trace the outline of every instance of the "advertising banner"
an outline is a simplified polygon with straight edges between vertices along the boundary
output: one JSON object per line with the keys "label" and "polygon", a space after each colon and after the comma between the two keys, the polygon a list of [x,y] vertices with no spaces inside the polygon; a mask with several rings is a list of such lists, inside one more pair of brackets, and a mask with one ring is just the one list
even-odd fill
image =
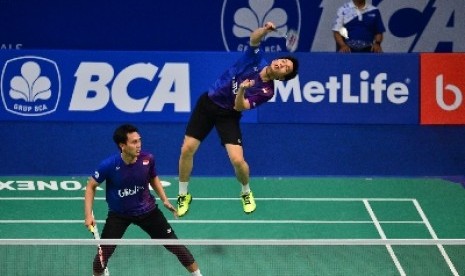
{"label": "advertising banner", "polygon": [[[0,87],[2,103],[0,120],[69,121],[104,121],[173,122],[186,122],[198,97],[207,90],[210,84],[239,57],[240,53],[199,52],[195,53],[177,52],[52,51],[2,51],[0,55],[1,74]],[[418,54],[344,55],[334,53],[297,53],[300,63],[299,76],[288,82],[275,81],[275,98],[258,108],[244,113],[243,122],[326,123],[418,124]],[[270,60],[277,55],[267,55]]]}
{"label": "advertising banner", "polygon": [[260,107],[259,116],[259,122],[330,123],[392,124],[418,124],[418,114],[419,57],[415,54],[387,54],[377,55],[355,54],[346,55],[338,54],[315,54],[309,55],[302,55],[298,78],[285,83],[278,82],[273,104],[267,104]]}
{"label": "advertising banner", "polygon": [[[197,98],[205,91],[218,75],[236,60],[240,53],[206,53],[134,52],[70,51],[1,51],[0,56],[1,73],[0,86],[2,104],[0,120],[70,121],[123,121],[156,122],[186,122]],[[250,111],[244,117],[245,122],[256,121],[256,111]]]}
{"label": "advertising banner", "polygon": [[421,54],[421,124],[465,124],[465,102],[464,98],[465,88],[465,54],[454,53],[452,54],[426,54]]}

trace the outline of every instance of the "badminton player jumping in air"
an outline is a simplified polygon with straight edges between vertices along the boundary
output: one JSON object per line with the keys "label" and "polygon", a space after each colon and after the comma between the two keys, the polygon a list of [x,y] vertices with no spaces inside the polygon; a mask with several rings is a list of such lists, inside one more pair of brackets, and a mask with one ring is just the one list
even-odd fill
{"label": "badminton player jumping in air", "polygon": [[[176,210],[168,200],[161,183],[156,173],[154,158],[152,154],[141,151],[141,138],[136,127],[129,125],[121,125],[114,131],[113,139],[120,151],[102,161],[93,176],[89,177],[85,193],[85,224],[88,228],[95,225],[95,220],[92,213],[96,187],[105,181],[106,199],[109,209],[108,216],[101,235],[101,239],[121,239],[124,233],[130,224],[135,224],[143,230],[153,239],[177,239],[176,234],[159,208],[149,189],[149,184],[157,194],[165,207],[176,216]],[[188,249],[182,245],[165,245],[166,249],[173,253],[181,263],[192,275],[201,276],[197,263]],[[94,275],[101,275],[116,247],[115,245],[101,245],[103,253],[103,266],[98,254],[94,257],[93,266]]]}
{"label": "badminton player jumping in air", "polygon": [[242,186],[241,198],[244,212],[248,214],[253,212],[257,207],[249,184],[249,167],[244,158],[240,125],[241,112],[254,108],[270,100],[274,94],[274,80],[290,80],[296,76],[298,68],[298,60],[290,56],[286,56],[276,59],[269,63],[262,57],[262,51],[259,47],[261,40],[270,32],[275,31],[275,26],[272,22],[268,22],[263,26],[253,31],[250,36],[250,46],[236,63],[225,71],[198,100],[187,126],[179,160],[179,192],[177,204],[178,216],[183,216],[188,212],[192,197],[188,190],[188,186],[193,166],[194,156],[201,143],[211,131],[215,127],[224,146],[235,172],[235,176]]}

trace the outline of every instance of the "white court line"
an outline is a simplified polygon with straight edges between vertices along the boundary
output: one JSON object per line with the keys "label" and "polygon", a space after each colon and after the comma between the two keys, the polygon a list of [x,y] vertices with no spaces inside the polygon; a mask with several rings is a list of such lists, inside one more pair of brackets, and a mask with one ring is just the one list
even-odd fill
{"label": "white court line", "polygon": [[[0,200],[10,201],[19,200],[29,201],[30,200],[35,200],[39,201],[44,200],[55,200],[59,201],[66,200],[84,200],[84,197],[0,197]],[[105,198],[103,197],[96,197],[93,199],[98,200],[105,200]]]}
{"label": "white court line", "polygon": [[[438,238],[435,232],[426,216],[416,198],[413,202],[416,208],[428,230],[430,234],[434,240],[437,240]],[[450,259],[447,253],[441,244],[438,244],[437,246],[442,255],[449,267],[449,268],[453,274],[453,275],[458,276],[459,274],[456,269],[454,265]]]}
{"label": "white court line", "polygon": [[[365,200],[374,201],[413,201],[413,198],[255,198],[256,201],[327,201],[331,202],[338,201],[361,201]],[[84,200],[84,197],[0,197],[0,200],[61,200]],[[241,199],[239,197],[235,198],[198,198],[194,197],[193,199],[197,201],[229,201],[231,200],[236,201]],[[105,197],[95,197],[95,200],[105,200]],[[177,200],[177,198],[169,198],[169,200]]]}
{"label": "white court line", "polygon": [[[373,221],[340,221],[318,220],[185,220],[182,219],[178,220],[169,220],[170,223],[185,224],[265,224],[373,224]],[[325,201],[332,202],[340,201],[345,202],[360,202],[364,200],[377,201],[412,201],[412,199],[406,198],[324,198],[256,198],[257,201],[293,201],[306,202],[310,201],[317,202]],[[46,201],[55,200],[61,201],[78,200],[83,200],[83,197],[0,197],[0,200],[8,200],[12,201],[17,200],[42,200]],[[29,223],[82,223],[82,220],[0,220],[0,223],[6,224],[8,223],[12,224]],[[388,224],[422,224],[424,221],[382,221],[379,223]],[[238,198],[195,198],[196,201],[219,201],[230,200],[234,201],[241,200]],[[105,200],[105,197],[95,197],[95,200]],[[170,198],[170,200],[174,200],[177,198]]]}
{"label": "white court line", "polygon": [[[187,220],[179,219],[177,220],[169,220],[169,223],[184,224],[373,224],[373,221],[341,221],[319,220]],[[46,224],[60,223],[63,224],[79,223],[83,223],[83,220],[0,220],[0,224],[33,224],[37,223]],[[379,223],[406,224],[422,224],[422,221],[379,221]],[[98,223],[104,223],[106,220],[97,220]]]}
{"label": "white court line", "polygon": [[204,246],[213,245],[234,245],[253,246],[257,245],[262,246],[313,246],[317,245],[334,246],[363,246],[365,245],[380,246],[388,244],[395,245],[411,245],[415,246],[422,245],[435,245],[439,244],[448,245],[458,245],[463,246],[465,243],[465,239],[444,239],[440,240],[424,239],[388,239],[384,240],[378,239],[149,239],[143,238],[141,239],[101,239],[98,242],[92,239],[0,239],[0,246],[7,245],[94,245],[97,243],[109,245],[141,245],[145,246],[154,245],[200,245]]}
{"label": "white court line", "polygon": [[[375,214],[368,201],[369,200],[364,200],[363,202],[374,224],[382,240],[386,240],[387,238]],[[405,276],[406,274],[391,246],[391,245],[387,244],[386,247],[400,275]]]}

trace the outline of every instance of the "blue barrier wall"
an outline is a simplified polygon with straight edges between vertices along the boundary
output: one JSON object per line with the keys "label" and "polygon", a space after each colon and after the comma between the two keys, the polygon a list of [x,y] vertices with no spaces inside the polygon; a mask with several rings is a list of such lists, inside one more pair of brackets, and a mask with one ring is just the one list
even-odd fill
{"label": "blue barrier wall", "polygon": [[[465,128],[461,126],[378,125],[294,124],[243,124],[245,155],[251,167],[251,176],[318,175],[365,176],[377,175],[396,176],[429,176],[462,175],[465,170]],[[2,145],[0,175],[22,174],[31,175],[62,175],[91,174],[101,159],[117,150],[110,137],[117,123],[17,122],[1,122],[0,144]],[[162,175],[177,175],[177,163],[185,124],[177,123],[138,123],[143,139],[143,148],[156,154],[158,171]],[[201,146],[196,157],[194,175],[233,175],[232,169],[214,131]]]}
{"label": "blue barrier wall", "polygon": [[[237,57],[238,53],[195,53],[67,51],[0,51],[1,78],[0,139],[0,175],[20,174],[45,175],[91,174],[100,160],[117,150],[111,139],[113,130],[119,123],[129,121],[139,126],[143,139],[144,148],[156,154],[160,175],[176,175],[179,152],[188,115],[197,98],[213,79]],[[297,79],[287,82],[277,82],[274,99],[256,110],[246,112],[243,128],[245,155],[250,164],[252,175],[349,175],[432,176],[461,175],[465,170],[465,127],[461,125],[444,125],[430,126],[420,125],[419,119],[421,94],[419,84],[420,73],[419,54],[350,55],[314,53],[297,53],[302,66]],[[233,171],[216,135],[214,131],[202,145],[196,158],[194,175],[232,175]],[[168,101],[172,93],[182,95],[173,102],[184,108],[180,111],[168,103],[160,110],[147,110],[149,99],[165,95],[154,102]],[[48,93],[33,100],[28,98],[35,90],[27,91],[25,84],[40,78]],[[145,102],[140,109],[128,113],[132,107],[124,104],[128,102]],[[133,70],[140,67],[156,70],[150,76],[140,77],[148,70]],[[462,83],[453,83],[455,92],[465,91]],[[96,103],[94,99],[110,93],[112,97]],[[35,112],[34,107],[48,107],[45,113]],[[172,70],[173,63],[178,70]],[[445,75],[446,83],[451,84]]]}

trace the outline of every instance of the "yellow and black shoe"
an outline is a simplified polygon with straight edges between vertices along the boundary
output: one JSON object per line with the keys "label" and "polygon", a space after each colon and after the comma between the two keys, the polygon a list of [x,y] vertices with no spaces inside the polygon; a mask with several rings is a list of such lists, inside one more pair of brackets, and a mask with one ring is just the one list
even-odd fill
{"label": "yellow and black shoe", "polygon": [[248,192],[250,193],[245,194],[241,194],[241,199],[243,207],[245,213],[248,214],[252,213],[256,208],[256,204],[253,195],[252,191]]}
{"label": "yellow and black shoe", "polygon": [[177,213],[179,217],[181,217],[185,215],[188,211],[189,210],[189,206],[192,200],[192,197],[190,193],[185,194],[187,195],[178,195],[177,200]]}

